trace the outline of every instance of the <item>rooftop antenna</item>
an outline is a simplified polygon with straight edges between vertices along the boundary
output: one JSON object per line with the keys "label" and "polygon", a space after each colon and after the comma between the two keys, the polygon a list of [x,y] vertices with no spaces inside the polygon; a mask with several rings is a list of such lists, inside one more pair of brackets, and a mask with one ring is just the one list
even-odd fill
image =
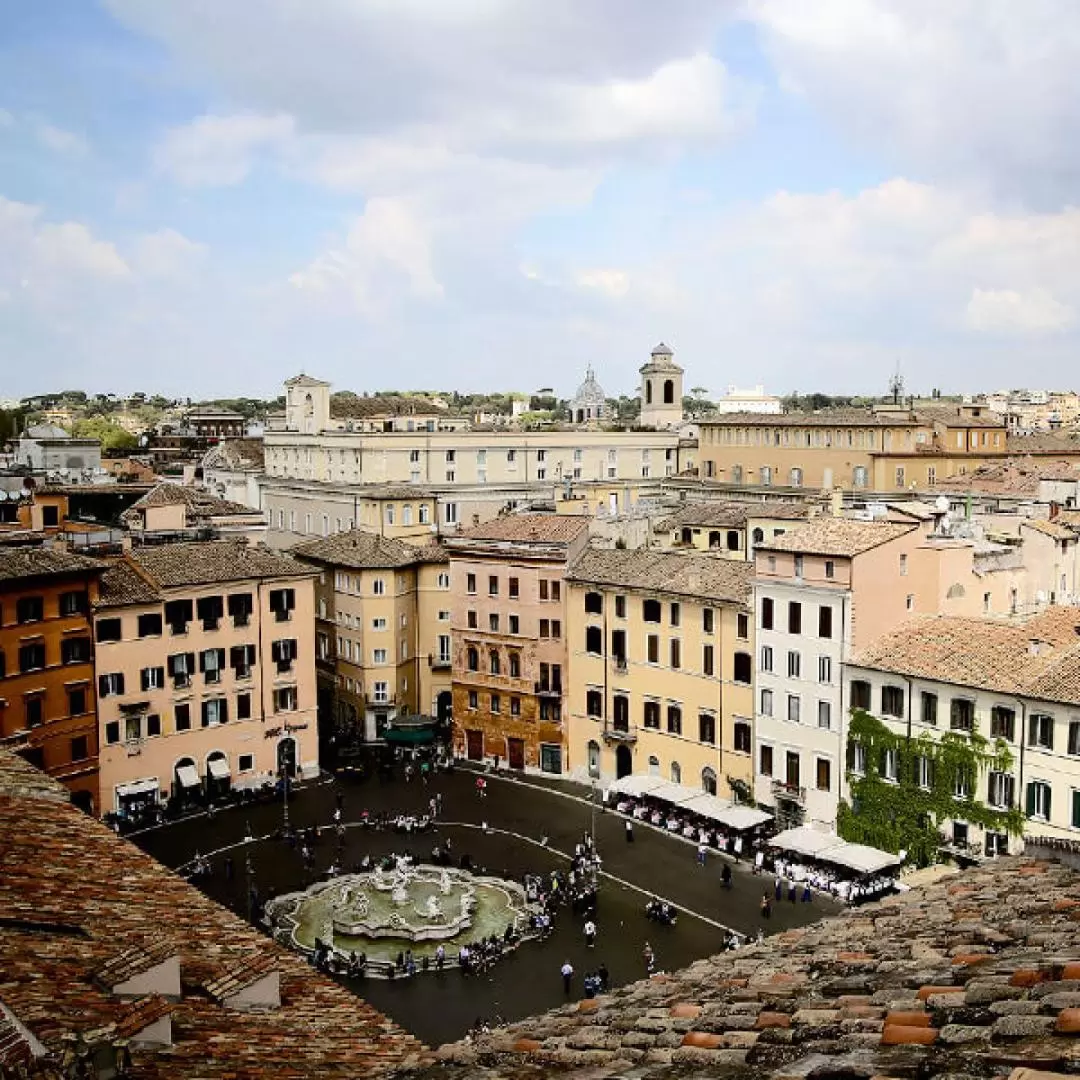
{"label": "rooftop antenna", "polygon": [[888,386],[894,405],[899,405],[904,391],[904,381],[900,371],[899,360],[894,375],[890,378]]}

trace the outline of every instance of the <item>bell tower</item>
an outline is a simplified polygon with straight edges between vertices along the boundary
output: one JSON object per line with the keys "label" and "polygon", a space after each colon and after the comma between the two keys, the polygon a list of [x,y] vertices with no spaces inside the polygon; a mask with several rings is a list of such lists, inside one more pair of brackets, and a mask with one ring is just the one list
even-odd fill
{"label": "bell tower", "polygon": [[652,350],[649,361],[640,368],[641,382],[639,391],[641,404],[639,423],[644,427],[669,428],[678,426],[683,421],[683,369],[675,363],[673,350],[662,342]]}

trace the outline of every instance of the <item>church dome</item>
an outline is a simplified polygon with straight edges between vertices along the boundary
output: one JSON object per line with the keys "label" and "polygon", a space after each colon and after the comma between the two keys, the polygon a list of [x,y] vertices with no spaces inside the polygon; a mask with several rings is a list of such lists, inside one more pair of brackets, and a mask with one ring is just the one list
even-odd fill
{"label": "church dome", "polygon": [[606,411],[606,396],[603,389],[597,381],[591,365],[587,370],[585,379],[580,385],[571,403],[571,411],[572,419],[577,423],[586,423],[603,419]]}

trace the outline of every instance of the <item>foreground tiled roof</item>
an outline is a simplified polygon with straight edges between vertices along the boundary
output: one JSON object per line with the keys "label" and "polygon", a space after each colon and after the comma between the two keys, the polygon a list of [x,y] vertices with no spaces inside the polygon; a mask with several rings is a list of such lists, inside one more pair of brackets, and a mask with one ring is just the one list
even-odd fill
{"label": "foreground tiled roof", "polygon": [[[171,1017],[172,1044],[156,1048],[130,1044],[131,1078],[179,1078],[360,1077],[377,1075],[424,1061],[422,1044],[350,992],[317,974],[306,961],[268,940],[113,832],[67,803],[27,792],[19,780],[9,784],[10,754],[0,752],[0,1003],[58,1059],[74,1034],[103,1047],[117,1046],[166,1014]],[[110,991],[110,963],[123,975],[131,975],[129,959],[142,947],[151,961],[167,955],[179,956],[182,996],[173,1002],[151,997],[124,1002]],[[221,1004],[212,991],[226,992],[248,972],[279,972],[280,1006],[246,1012]]]}
{"label": "foreground tiled roof", "polygon": [[1017,1067],[1074,1073],[1080,1060],[1080,876],[1056,864],[1009,859],[995,863],[733,952],[702,960],[685,970],[643,981],[439,1050],[440,1065],[412,1074],[425,1080],[540,1080],[546,1076],[591,1080],[729,1077],[744,1080],[868,1080],[872,1078],[1009,1077]]}
{"label": "foreground tiled roof", "polygon": [[130,558],[155,582],[162,588],[222,583],[260,578],[265,579],[287,578],[312,573],[310,569],[289,556],[273,552],[238,541],[211,541],[200,543],[183,543],[133,549]]}
{"label": "foreground tiled roof", "polygon": [[807,507],[801,504],[773,502],[729,502],[718,500],[686,503],[662,523],[663,529],[674,529],[686,526],[721,527],[742,527],[751,518],[761,518],[805,521],[808,516]]}
{"label": "foreground tiled roof", "polygon": [[971,492],[977,494],[995,495],[1038,496],[1042,480],[1070,479],[1080,481],[1080,468],[1075,462],[1057,459],[1048,460],[1028,457],[1009,457],[998,461],[984,463],[967,473],[953,476],[939,481],[933,490],[956,494]]}
{"label": "foreground tiled roof", "polygon": [[448,539],[451,543],[455,539],[524,542],[567,543],[576,539],[589,528],[589,518],[577,515],[537,514],[509,514],[465,530]]}
{"label": "foreground tiled roof", "polygon": [[916,526],[899,522],[863,521],[822,515],[808,523],[758,545],[758,550],[771,550],[823,555],[854,556],[896,539],[914,530]]}
{"label": "foreground tiled roof", "polygon": [[144,604],[152,604],[160,600],[160,593],[126,559],[115,562],[101,577],[98,607],[105,608]]}
{"label": "foreground tiled roof", "polygon": [[1070,704],[1080,704],[1080,607],[1058,606],[1023,621],[1002,621],[971,617],[926,616],[912,619],[884,636],[852,658],[852,664],[882,671]]}
{"label": "foreground tiled roof", "polygon": [[643,549],[626,550],[612,549],[586,549],[573,563],[567,575],[567,580],[585,583],[677,595],[695,599],[742,604],[750,602],[754,566],[746,562],[667,550]]}
{"label": "foreground tiled roof", "polygon": [[25,579],[83,573],[102,570],[107,564],[98,560],[56,549],[40,547],[30,547],[0,546],[0,581],[14,581]]}
{"label": "foreground tiled roof", "polygon": [[121,514],[121,521],[128,525],[141,521],[140,511],[149,508],[174,505],[184,506],[186,526],[193,527],[207,523],[213,518],[233,516],[261,516],[258,511],[243,504],[221,499],[204,489],[185,485],[163,482],[156,486]]}
{"label": "foreground tiled roof", "polygon": [[421,548],[362,529],[355,529],[303,543],[290,549],[290,553],[299,558],[319,563],[355,569],[376,568],[390,568],[412,566],[424,560]]}
{"label": "foreground tiled roof", "polygon": [[1075,541],[1077,537],[1077,531],[1062,522],[1043,519],[1031,519],[1021,522],[1022,526],[1036,530],[1053,539],[1058,540]]}

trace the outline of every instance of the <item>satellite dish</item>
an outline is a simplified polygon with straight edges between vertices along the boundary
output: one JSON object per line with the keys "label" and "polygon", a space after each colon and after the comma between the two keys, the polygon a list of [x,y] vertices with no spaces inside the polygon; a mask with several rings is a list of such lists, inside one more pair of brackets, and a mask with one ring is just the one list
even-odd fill
{"label": "satellite dish", "polygon": [[938,512],[945,513],[949,510],[949,502],[948,498],[942,495],[935,500],[935,507]]}

